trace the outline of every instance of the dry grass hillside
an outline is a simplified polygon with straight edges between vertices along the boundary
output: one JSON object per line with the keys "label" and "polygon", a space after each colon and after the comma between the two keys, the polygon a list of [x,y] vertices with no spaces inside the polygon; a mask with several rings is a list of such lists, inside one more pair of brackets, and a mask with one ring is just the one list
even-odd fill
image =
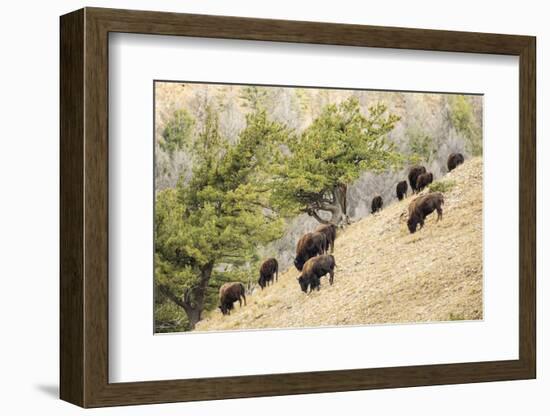
{"label": "dry grass hillside", "polygon": [[222,316],[219,310],[210,312],[196,327],[196,331],[350,325],[482,319],[482,158],[474,158],[437,181],[454,184],[444,195],[443,220],[436,223],[436,213],[429,216],[422,230],[410,235],[406,226],[406,216],[400,217],[415,196],[410,196],[403,201],[394,203],[384,208],[381,212],[354,223],[338,234],[334,255],[336,260],[335,282],[333,286],[328,285],[328,276],[322,279],[321,290],[306,295],[300,291],[296,278],[300,273],[293,267],[280,275],[278,282],[262,291],[258,289],[248,296],[248,305],[239,309],[238,304],[230,316]]}

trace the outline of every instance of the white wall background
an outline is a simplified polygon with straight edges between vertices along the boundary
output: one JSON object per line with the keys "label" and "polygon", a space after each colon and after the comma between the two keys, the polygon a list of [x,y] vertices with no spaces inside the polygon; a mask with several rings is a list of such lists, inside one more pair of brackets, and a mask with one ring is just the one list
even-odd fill
{"label": "white wall background", "polygon": [[486,413],[505,415],[519,414],[548,415],[550,379],[550,361],[545,358],[548,333],[542,331],[547,313],[544,303],[550,300],[550,294],[543,276],[543,240],[550,236],[549,222],[543,222],[542,214],[550,205],[548,188],[543,195],[543,185],[549,174],[542,164],[550,162],[550,147],[543,140],[544,102],[550,99],[545,62],[550,53],[550,30],[544,1],[526,0],[521,2],[464,0],[457,2],[395,0],[386,2],[360,2],[351,0],[298,2],[294,0],[262,2],[250,0],[217,1],[213,0],[171,1],[166,0],[82,1],[56,0],[45,2],[4,2],[0,16],[1,43],[0,82],[0,161],[2,196],[0,207],[0,318],[2,325],[0,349],[0,408],[3,414],[78,414],[83,410],[58,400],[58,133],[59,43],[58,16],[82,6],[97,6],[287,19],[537,35],[538,39],[538,214],[538,303],[539,355],[537,380],[345,393],[146,406],[87,411],[88,414],[142,414],[146,415],[177,414],[208,415],[212,414],[275,415],[307,411],[319,415],[347,414],[474,415]]}

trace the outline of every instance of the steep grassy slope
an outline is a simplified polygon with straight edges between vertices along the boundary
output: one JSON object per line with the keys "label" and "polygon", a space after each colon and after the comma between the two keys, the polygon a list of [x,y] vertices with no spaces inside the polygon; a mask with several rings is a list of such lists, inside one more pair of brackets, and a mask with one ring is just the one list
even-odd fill
{"label": "steep grassy slope", "polygon": [[339,233],[334,254],[337,266],[334,285],[329,287],[328,278],[323,278],[321,290],[307,295],[300,291],[296,278],[299,273],[293,267],[281,274],[277,283],[262,291],[256,290],[248,296],[248,306],[237,307],[230,316],[222,316],[219,311],[212,311],[197,326],[197,331],[267,328],[303,327],[437,321],[448,320],[473,320],[482,318],[482,159],[474,158],[439,180],[453,185],[444,194],[443,220],[436,223],[436,215],[429,216],[423,229],[414,234],[409,233],[406,226],[406,216],[400,217],[415,196],[410,196],[403,201],[391,204],[380,212],[355,223]]}

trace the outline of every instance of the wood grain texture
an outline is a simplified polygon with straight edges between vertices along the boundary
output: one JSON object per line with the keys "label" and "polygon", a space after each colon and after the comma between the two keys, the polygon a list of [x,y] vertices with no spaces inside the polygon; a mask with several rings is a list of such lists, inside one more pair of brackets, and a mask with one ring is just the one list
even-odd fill
{"label": "wood grain texture", "polygon": [[520,122],[520,142],[519,146],[520,158],[519,212],[520,216],[519,225],[520,251],[519,255],[520,307],[519,327],[520,349],[520,359],[528,369],[532,378],[536,378],[536,41],[533,37],[520,54],[520,102],[519,106]]}
{"label": "wood grain texture", "polygon": [[[313,393],[534,378],[536,373],[535,294],[536,205],[535,128],[535,41],[534,37],[350,25],[106,9],[88,8],[61,17],[61,335],[61,397],[69,402],[88,407]],[[305,43],[513,55],[520,56],[520,190],[522,203],[520,207],[520,339],[519,360],[285,374],[126,383],[108,383],[108,47],[108,32],[119,32],[250,40]]]}
{"label": "wood grain texture", "polygon": [[61,19],[60,26],[60,166],[60,398],[82,406],[84,404],[83,379],[85,369],[83,357],[84,341],[84,315],[83,260],[84,250],[83,205],[84,187],[83,180],[84,160],[83,156],[84,108],[84,80],[83,76],[84,64],[84,11],[78,11]]}
{"label": "wood grain texture", "polygon": [[84,224],[85,229],[84,286],[86,296],[84,308],[85,314],[84,331],[86,335],[85,350],[86,371],[85,376],[85,407],[97,401],[108,380],[108,33],[100,27],[100,22],[85,10],[86,22],[85,42],[86,48],[84,54],[86,65],[84,69],[85,87],[85,107],[84,152],[85,164],[84,181],[86,190],[84,200],[85,219]]}

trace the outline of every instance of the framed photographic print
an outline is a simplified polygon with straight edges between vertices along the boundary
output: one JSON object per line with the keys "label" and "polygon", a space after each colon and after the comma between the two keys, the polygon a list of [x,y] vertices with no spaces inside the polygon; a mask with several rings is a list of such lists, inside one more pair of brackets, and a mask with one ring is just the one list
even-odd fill
{"label": "framed photographic print", "polygon": [[90,8],[61,16],[61,306],[61,399],[85,407],[92,407],[525,379],[536,376],[535,289],[536,154],[535,143],[535,37]]}

